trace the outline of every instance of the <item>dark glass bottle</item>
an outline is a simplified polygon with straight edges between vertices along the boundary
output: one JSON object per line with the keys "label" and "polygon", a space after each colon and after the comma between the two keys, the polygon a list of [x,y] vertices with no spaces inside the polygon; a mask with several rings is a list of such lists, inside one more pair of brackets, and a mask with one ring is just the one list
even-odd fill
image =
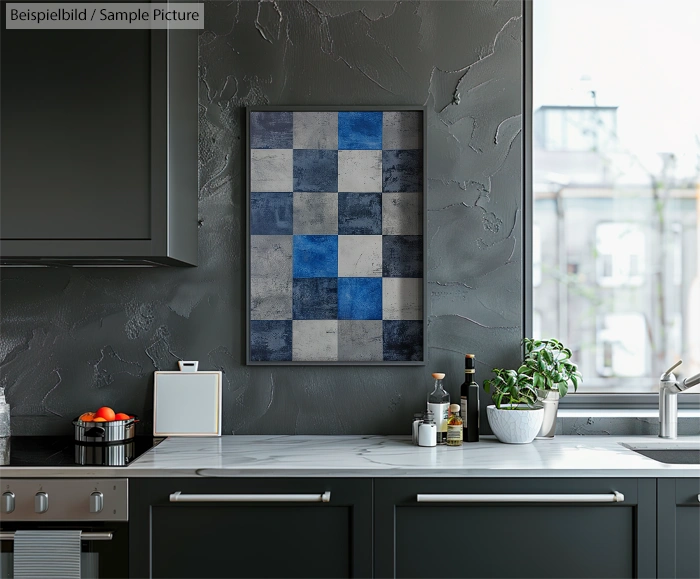
{"label": "dark glass bottle", "polygon": [[467,442],[479,442],[479,385],[474,381],[475,373],[475,356],[472,354],[465,354],[465,380],[460,390],[461,414],[465,431],[464,440]]}

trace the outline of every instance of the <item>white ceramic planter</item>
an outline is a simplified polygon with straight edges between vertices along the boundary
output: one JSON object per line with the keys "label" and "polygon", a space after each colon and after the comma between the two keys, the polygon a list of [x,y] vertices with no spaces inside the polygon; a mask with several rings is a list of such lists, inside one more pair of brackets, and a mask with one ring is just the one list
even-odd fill
{"label": "white ceramic planter", "polygon": [[[515,444],[523,444],[532,442],[539,432],[543,422],[544,414],[544,408],[530,408],[526,407],[515,409],[497,409],[494,404],[487,407],[487,415],[489,423],[493,432],[499,440],[504,443]],[[511,406],[509,405],[502,405],[505,407]]]}
{"label": "white ceramic planter", "polygon": [[544,416],[541,428],[536,438],[541,439],[551,439],[555,436],[558,407],[560,396],[559,392],[555,390],[547,390],[549,391],[538,390],[539,401],[543,405],[544,411]]}

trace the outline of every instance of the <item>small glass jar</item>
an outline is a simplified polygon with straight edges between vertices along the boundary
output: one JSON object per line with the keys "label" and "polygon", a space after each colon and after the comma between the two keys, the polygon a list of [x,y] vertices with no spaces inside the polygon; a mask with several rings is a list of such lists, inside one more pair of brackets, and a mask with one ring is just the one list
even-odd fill
{"label": "small glass jar", "polygon": [[450,409],[451,414],[448,419],[447,426],[447,431],[446,444],[450,446],[459,446],[463,444],[463,421],[459,414],[460,410],[460,405],[456,404],[451,404]]}

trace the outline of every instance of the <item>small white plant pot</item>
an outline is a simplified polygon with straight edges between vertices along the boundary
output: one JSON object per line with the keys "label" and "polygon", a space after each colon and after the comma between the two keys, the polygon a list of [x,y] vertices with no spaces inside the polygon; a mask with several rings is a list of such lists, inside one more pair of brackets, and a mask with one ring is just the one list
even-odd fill
{"label": "small white plant pot", "polygon": [[544,414],[544,408],[530,408],[526,406],[510,409],[511,405],[503,405],[500,410],[494,405],[488,405],[487,410],[487,417],[492,430],[500,442],[512,444],[523,444],[532,442],[539,432],[543,422]]}

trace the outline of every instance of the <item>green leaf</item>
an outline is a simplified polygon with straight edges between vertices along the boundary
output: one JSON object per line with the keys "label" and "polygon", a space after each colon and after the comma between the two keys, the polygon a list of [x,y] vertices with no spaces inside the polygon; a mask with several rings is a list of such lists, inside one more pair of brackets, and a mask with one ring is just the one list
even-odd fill
{"label": "green leaf", "polygon": [[535,373],[533,376],[533,387],[536,389],[545,389],[546,382],[543,376],[539,373]]}
{"label": "green leaf", "polygon": [[554,360],[552,354],[549,350],[543,350],[542,352],[542,356],[547,364],[553,364]]}
{"label": "green leaf", "polygon": [[559,383],[558,384],[558,388],[560,396],[561,397],[567,396],[566,395],[568,391],[568,387],[566,382],[561,382]]}

